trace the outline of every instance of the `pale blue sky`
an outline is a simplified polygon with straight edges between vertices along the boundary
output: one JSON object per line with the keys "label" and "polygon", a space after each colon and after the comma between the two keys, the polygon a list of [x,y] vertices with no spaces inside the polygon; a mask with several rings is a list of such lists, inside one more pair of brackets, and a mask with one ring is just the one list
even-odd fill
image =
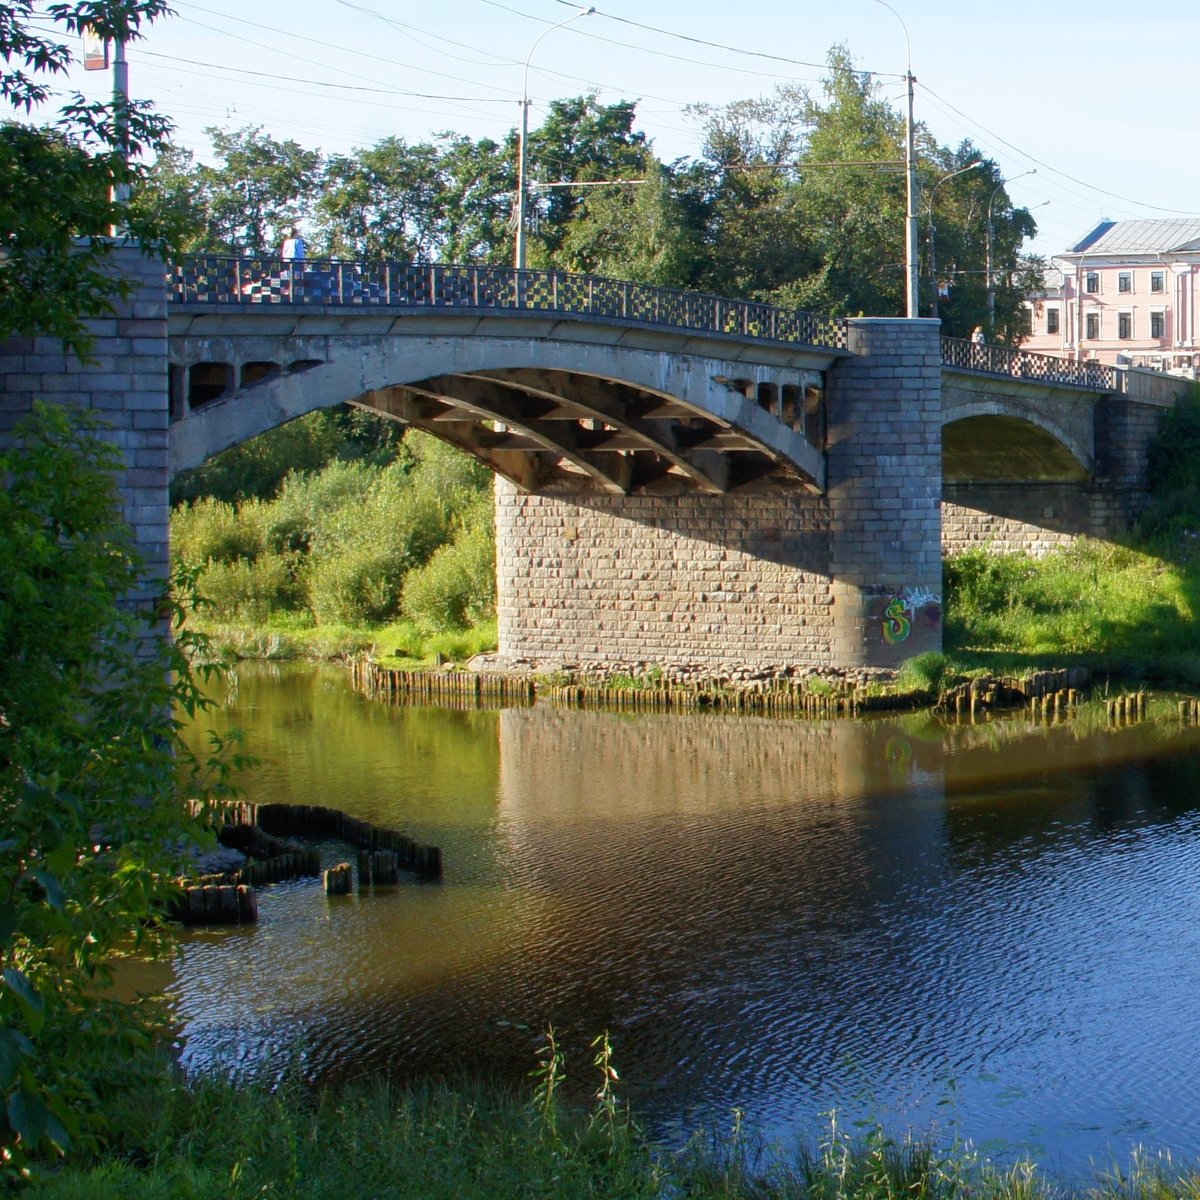
{"label": "pale blue sky", "polygon": [[[845,43],[859,67],[880,72],[885,95],[901,109],[906,51],[901,19],[910,34],[917,114],[944,144],[970,137],[1011,178],[1037,167],[1009,188],[1015,203],[1033,207],[1041,232],[1033,248],[1045,254],[1064,249],[1100,220],[1200,213],[1195,47],[1200,43],[1200,7],[1195,0],[1160,0],[1153,9],[1114,0],[959,0],[888,0],[894,13],[877,0],[718,2],[711,0],[598,0],[596,13],[534,40],[574,10],[559,0],[435,0],[419,5],[380,0],[173,0],[178,15],[156,24],[147,40],[130,48],[131,91],[154,102],[177,123],[177,139],[203,154],[205,125],[262,125],[269,133],[330,151],[371,144],[390,133],[417,140],[441,129],[497,137],[517,123],[525,60],[532,53],[529,87],[535,126],[549,99],[595,90],[603,101],[637,99],[640,123],[664,158],[693,154],[699,149],[699,125],[683,113],[690,102],[722,102],[769,93],[778,81],[818,87],[827,50]],[[106,76],[79,71],[70,82],[94,93],[108,87]],[[717,44],[710,47],[648,30],[630,21]],[[791,62],[731,52],[728,47],[777,56]]]}

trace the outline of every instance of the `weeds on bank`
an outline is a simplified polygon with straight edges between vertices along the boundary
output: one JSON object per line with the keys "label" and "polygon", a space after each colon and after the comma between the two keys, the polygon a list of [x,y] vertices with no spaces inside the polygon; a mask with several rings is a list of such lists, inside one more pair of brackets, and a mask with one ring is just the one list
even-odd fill
{"label": "weeds on bank", "polygon": [[541,1196],[555,1200],[1014,1200],[1135,1200],[1200,1199],[1200,1175],[1177,1168],[1169,1158],[1134,1155],[1127,1170],[1113,1169],[1089,1186],[1073,1189],[1057,1186],[1029,1163],[997,1168],[960,1142],[940,1151],[931,1139],[893,1136],[877,1123],[845,1129],[834,1112],[822,1137],[787,1154],[746,1130],[738,1112],[728,1133],[697,1135],[681,1151],[668,1151],[650,1142],[616,1093],[619,1079],[607,1033],[592,1041],[595,1090],[588,1105],[573,1108],[565,1099],[566,1058],[552,1028],[541,1041],[529,1095],[524,1099],[473,1081],[397,1087],[375,1081],[313,1091],[290,1080],[273,1089],[210,1078],[185,1083],[176,1075],[118,1101],[111,1128],[120,1132],[104,1153],[35,1178],[27,1194],[47,1200],[250,1200],[363,1196],[378,1200],[503,1200]]}
{"label": "weeds on bank", "polygon": [[412,622],[398,622],[383,626],[316,625],[292,614],[277,614],[260,626],[245,626],[209,620],[195,614],[189,620],[189,627],[204,634],[214,648],[235,658],[271,661],[295,660],[324,661],[348,660],[370,654],[385,666],[404,669],[431,666],[447,662],[465,662],[476,654],[494,651],[497,643],[496,621],[487,621],[465,630],[425,634]]}
{"label": "weeds on bank", "polygon": [[946,607],[945,642],[949,656],[966,664],[1051,665],[1082,662],[1119,672],[1139,672],[1161,681],[1200,684],[1200,651],[1196,646],[1195,621],[1200,612],[1200,564],[1191,558],[1172,561],[1155,554],[1105,542],[1083,539],[1037,560],[1024,555],[972,551],[946,561],[944,570]]}

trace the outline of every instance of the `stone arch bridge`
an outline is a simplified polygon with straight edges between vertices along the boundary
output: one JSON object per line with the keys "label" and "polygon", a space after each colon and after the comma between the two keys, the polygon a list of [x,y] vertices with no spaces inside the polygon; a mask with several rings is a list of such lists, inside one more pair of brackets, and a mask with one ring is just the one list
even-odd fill
{"label": "stone arch bridge", "polygon": [[[443,437],[486,463],[497,475],[498,608],[502,656],[539,667],[662,665],[678,670],[885,668],[940,643],[941,550],[985,543],[1041,549],[1082,532],[1104,535],[1132,517],[1140,498],[1143,449],[1172,393],[1132,395],[1130,373],[942,339],[935,320],[840,319],[596,278],[506,268],[195,259],[176,265],[163,287],[160,270],[122,251],[142,285],[123,314],[98,327],[99,354],[87,373],[93,403],[124,419],[130,514],[164,542],[166,477],[308,411],[348,401]],[[67,364],[56,375],[49,348],[29,343],[0,357],[11,412],[34,390],[81,373]]]}

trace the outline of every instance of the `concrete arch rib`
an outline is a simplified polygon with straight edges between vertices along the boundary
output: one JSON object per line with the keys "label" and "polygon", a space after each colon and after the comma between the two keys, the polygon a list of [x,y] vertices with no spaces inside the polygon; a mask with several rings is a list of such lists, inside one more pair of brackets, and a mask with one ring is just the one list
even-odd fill
{"label": "concrete arch rib", "polygon": [[[540,464],[558,456],[604,491],[621,494],[631,486],[631,456],[642,448],[664,459],[667,468],[699,490],[718,494],[730,486],[730,452],[753,451],[816,491],[824,487],[824,456],[801,435],[730,386],[727,380],[747,375],[748,364],[641,348],[522,339],[437,336],[358,339],[334,348],[323,365],[261,381],[250,391],[228,396],[190,414],[171,428],[171,471],[193,468],[216,453],[311,411],[345,402],[360,403],[420,426],[469,451],[524,490],[537,490]],[[573,379],[573,408],[597,426],[581,433],[568,422],[521,410],[518,400],[552,404],[562,398],[561,376]],[[624,404],[623,398],[635,393],[657,401],[638,412]],[[480,423],[492,420],[508,427],[479,434]],[[655,406],[674,405],[672,419],[655,414]],[[672,420],[685,426],[691,417],[699,428],[681,433]],[[440,403],[459,410],[458,415],[437,407]]]}

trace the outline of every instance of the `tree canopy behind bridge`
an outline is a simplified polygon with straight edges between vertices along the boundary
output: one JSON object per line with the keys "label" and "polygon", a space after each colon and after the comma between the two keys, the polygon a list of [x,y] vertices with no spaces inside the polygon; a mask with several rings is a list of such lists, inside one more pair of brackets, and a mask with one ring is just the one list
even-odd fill
{"label": "tree canopy behind bridge", "polygon": [[[557,100],[528,141],[528,265],[615,276],[665,286],[692,288],[836,315],[904,315],[906,295],[904,121],[868,74],[857,71],[845,49],[833,48],[821,92],[785,85],[767,97],[689,110],[705,134],[699,156],[663,163],[637,125],[634,103],[601,104],[593,95]],[[163,152],[140,195],[144,213],[185,226],[184,250],[258,255],[275,253],[288,225],[301,221],[313,256],[504,264],[512,262],[518,141],[515,129],[501,142],[444,133],[418,143],[393,137],[347,154],[326,155],[256,129],[212,130],[212,163],[200,164],[180,149]],[[969,143],[942,147],[923,125],[916,130],[920,200],[922,315],[927,315],[935,281],[947,289],[938,307],[947,334],[966,337],[976,325],[988,326],[986,252],[989,203],[993,225],[994,340],[1016,342],[1023,331],[1021,297],[1040,279],[1040,263],[1022,257],[1021,244],[1037,230],[1029,211],[1011,207],[998,166]],[[937,281],[930,275],[930,225],[936,224]],[[978,160],[982,164],[949,181],[944,177]]]}

